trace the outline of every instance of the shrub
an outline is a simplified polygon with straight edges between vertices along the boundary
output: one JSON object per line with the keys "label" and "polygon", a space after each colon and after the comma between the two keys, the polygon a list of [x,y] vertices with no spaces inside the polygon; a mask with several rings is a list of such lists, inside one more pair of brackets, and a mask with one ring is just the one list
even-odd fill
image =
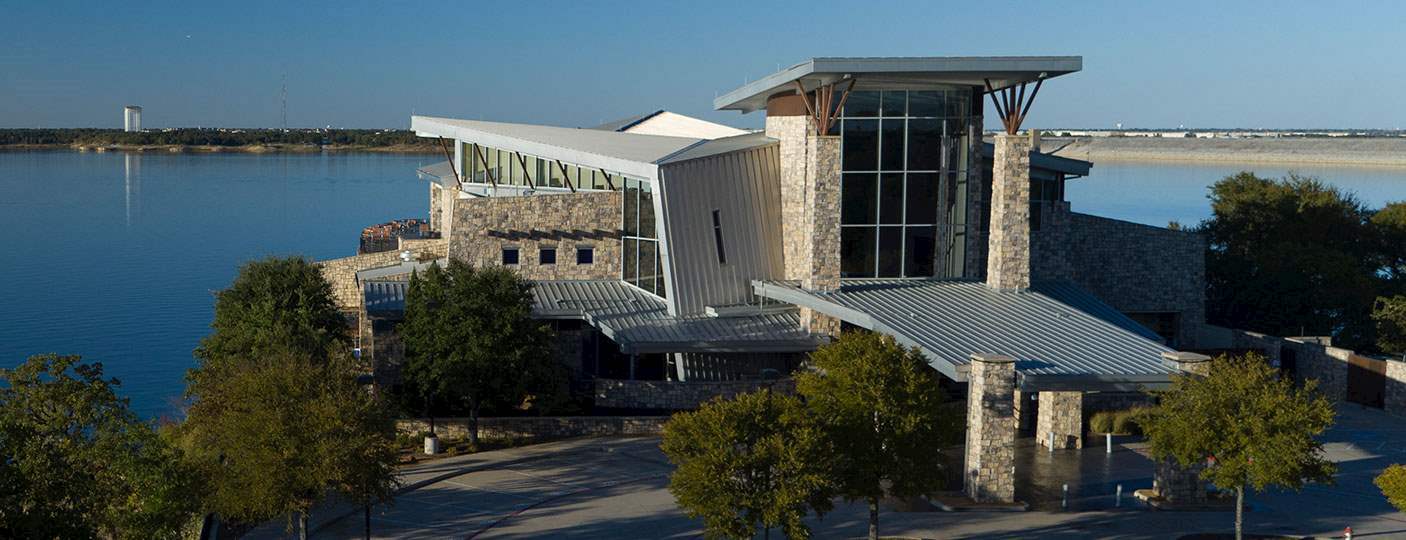
{"label": "shrub", "polygon": [[1373,481],[1392,505],[1401,511],[1406,512],[1406,465],[1397,464],[1389,467],[1380,475]]}
{"label": "shrub", "polygon": [[1138,412],[1129,410],[1131,411],[1119,411],[1113,415],[1113,433],[1123,435],[1133,435],[1140,434],[1141,430],[1138,424]]}
{"label": "shrub", "polygon": [[1107,433],[1112,433],[1114,429],[1114,413],[1111,411],[1101,411],[1092,415],[1089,421],[1089,429],[1094,433],[1102,434]]}

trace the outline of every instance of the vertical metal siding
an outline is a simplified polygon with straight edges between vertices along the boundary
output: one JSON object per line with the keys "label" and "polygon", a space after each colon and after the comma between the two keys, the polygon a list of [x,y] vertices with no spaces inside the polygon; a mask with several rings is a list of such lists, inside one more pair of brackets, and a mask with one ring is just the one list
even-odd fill
{"label": "vertical metal siding", "polygon": [[[670,298],[680,316],[701,314],[706,306],[744,303],[752,298],[750,282],[754,279],[780,279],[782,269],[779,160],[779,145],[773,145],[666,165],[660,172],[660,196],[663,204],[664,234],[667,238],[671,284]],[[723,266],[717,262],[711,214],[714,209],[721,210],[723,239],[728,262]]]}

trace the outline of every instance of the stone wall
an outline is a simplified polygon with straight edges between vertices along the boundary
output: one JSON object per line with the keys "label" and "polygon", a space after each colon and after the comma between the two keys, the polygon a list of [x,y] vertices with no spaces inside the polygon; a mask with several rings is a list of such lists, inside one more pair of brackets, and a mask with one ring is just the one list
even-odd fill
{"label": "stone wall", "polygon": [[[454,205],[449,248],[450,256],[479,267],[502,266],[502,250],[507,247],[519,248],[519,263],[513,267],[526,278],[537,280],[567,279],[571,280],[620,279],[622,196],[620,192],[580,192],[561,194],[541,194],[526,196],[459,199]],[[594,247],[593,264],[577,265],[576,250],[578,246]],[[539,264],[539,248],[552,247],[557,249],[556,264]]]}
{"label": "stone wall", "polygon": [[1056,449],[1073,449],[1082,448],[1084,443],[1083,418],[1083,393],[1078,391],[1068,392],[1047,392],[1039,392],[1037,423],[1035,435],[1037,444]]}
{"label": "stone wall", "polygon": [[1009,357],[977,354],[973,356],[969,373],[967,420],[964,477],[966,494],[977,501],[1014,502],[1014,451],[1016,430],[1014,410],[1015,372],[1013,359]]}
{"label": "stone wall", "polygon": [[1026,289],[1031,284],[1030,236],[1030,177],[1029,162],[1030,140],[1028,136],[1000,134],[995,137],[995,154],[993,162],[993,175],[986,282],[996,289]]}
{"label": "stone wall", "polygon": [[1386,361],[1386,385],[1384,399],[1384,408],[1387,412],[1398,415],[1406,416],[1406,362],[1390,359]]}
{"label": "stone wall", "polygon": [[809,129],[807,116],[775,116],[769,114],[765,120],[765,131],[767,136],[779,140],[779,163],[781,183],[782,242],[785,280],[800,280],[805,277],[808,266],[799,263],[808,258],[803,255],[809,253],[811,236],[806,232],[806,212],[805,181],[808,159],[806,141]]}
{"label": "stone wall", "polygon": [[401,262],[400,252],[410,250],[413,258],[417,260],[442,258],[447,255],[448,241],[444,239],[402,239],[397,250],[359,255],[323,261],[319,261],[324,278],[331,284],[334,298],[339,307],[350,312],[360,311],[363,293],[356,279],[356,272],[369,269],[393,265]]}
{"label": "stone wall", "polygon": [[[480,438],[484,440],[541,440],[583,436],[632,436],[661,434],[663,426],[670,418],[666,416],[584,417],[496,417],[479,419]],[[435,432],[441,439],[468,439],[468,418],[435,418]],[[398,434],[418,435],[429,431],[429,422],[425,419],[403,419],[396,422]]]}
{"label": "stone wall", "polygon": [[1076,273],[1071,261],[1070,226],[1072,215],[1069,202],[1063,201],[1041,203],[1041,226],[1039,230],[1031,230],[1031,281],[1053,280],[1076,281]]}
{"label": "stone wall", "polygon": [[692,410],[714,397],[730,398],[738,394],[756,391],[768,387],[778,392],[790,393],[794,391],[794,382],[789,379],[770,381],[634,381],[597,378],[595,382],[594,405],[600,408],[659,410]]}
{"label": "stone wall", "polygon": [[1076,283],[1121,312],[1178,312],[1180,331],[1176,345],[1181,348],[1196,347],[1196,336],[1204,323],[1205,301],[1205,239],[1197,234],[1071,212],[1068,216],[1065,262],[1052,260],[1045,251],[1034,263],[1036,276],[1058,273],[1057,265],[1067,263]]}
{"label": "stone wall", "polygon": [[429,226],[431,231],[443,233],[443,205],[442,190],[437,183],[429,182]]}

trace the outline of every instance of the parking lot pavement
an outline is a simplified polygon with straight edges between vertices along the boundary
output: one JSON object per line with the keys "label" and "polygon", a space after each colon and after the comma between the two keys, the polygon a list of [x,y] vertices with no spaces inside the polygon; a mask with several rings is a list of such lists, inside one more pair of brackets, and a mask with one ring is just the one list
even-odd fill
{"label": "parking lot pavement", "polygon": [[[449,466],[437,465],[434,481],[398,497],[393,507],[375,509],[372,521],[373,538],[697,538],[702,528],[678,509],[666,487],[671,469],[658,447],[658,438],[608,438],[576,440],[524,448],[496,457],[478,457],[473,471],[455,476]],[[1035,479],[1021,488],[1025,496],[1045,498],[1033,511],[1018,513],[881,512],[881,533],[920,538],[1174,538],[1189,532],[1228,532],[1234,524],[1232,512],[1154,512],[1129,501],[1132,489],[1150,486],[1150,463],[1130,449],[1138,445],[1126,444],[1109,457],[1100,444],[1084,450],[1028,453],[1022,459]],[[1337,426],[1325,436],[1327,455],[1341,467],[1335,486],[1310,486],[1300,493],[1275,492],[1250,496],[1245,526],[1252,532],[1335,537],[1350,525],[1358,538],[1406,538],[1406,516],[1393,510],[1370,482],[1387,464],[1406,463],[1406,420],[1347,404],[1341,410]],[[823,519],[810,519],[817,538],[860,538],[867,532],[867,508],[862,504],[841,503]],[[360,538],[363,520],[358,512],[315,531],[321,538]],[[1070,482],[1073,495],[1069,511],[1049,502],[1051,487]],[[1124,507],[1113,508],[1110,486],[1125,485]]]}

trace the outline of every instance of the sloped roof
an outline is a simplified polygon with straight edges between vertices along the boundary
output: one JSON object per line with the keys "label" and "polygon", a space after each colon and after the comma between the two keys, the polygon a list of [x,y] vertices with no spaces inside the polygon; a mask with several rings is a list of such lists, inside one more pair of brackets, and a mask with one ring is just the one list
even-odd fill
{"label": "sloped roof", "polygon": [[422,136],[438,136],[482,144],[487,146],[647,178],[655,178],[657,171],[657,163],[675,154],[705,141],[698,138],[635,134],[601,130],[417,116],[412,116],[412,129]]}
{"label": "sloped roof", "polygon": [[807,60],[752,82],[718,97],[713,101],[717,110],[738,110],[745,113],[765,108],[767,99],[780,92],[794,91],[794,81],[801,81],[806,91],[848,78],[856,78],[856,89],[891,87],[896,85],[949,84],[984,86],[986,78],[998,89],[1015,84],[1076,72],[1082,69],[1082,56],[1019,56],[1015,57],[820,57]]}
{"label": "sloped roof", "polygon": [[628,117],[601,124],[590,128],[597,130],[622,132],[626,131],[631,127],[645,120],[665,112],[662,108],[652,112]]}
{"label": "sloped roof", "polygon": [[676,163],[696,159],[775,144],[778,144],[778,140],[767,136],[762,132],[756,132],[711,140],[678,153],[660,162],[661,165]]}
{"label": "sloped roof", "polygon": [[973,353],[1001,354],[1017,358],[1016,368],[1025,389],[1131,389],[1131,385],[1165,385],[1176,368],[1162,359],[1162,353],[1173,352],[1151,333],[1076,286],[1065,283],[1039,284],[1027,291],[1000,291],[976,281],[954,280],[877,279],[848,281],[836,292],[806,291],[791,283],[754,281],[754,290],[762,296],[807,307],[859,326],[892,335],[905,345],[919,347],[928,357],[933,367],[955,379],[962,380]]}

